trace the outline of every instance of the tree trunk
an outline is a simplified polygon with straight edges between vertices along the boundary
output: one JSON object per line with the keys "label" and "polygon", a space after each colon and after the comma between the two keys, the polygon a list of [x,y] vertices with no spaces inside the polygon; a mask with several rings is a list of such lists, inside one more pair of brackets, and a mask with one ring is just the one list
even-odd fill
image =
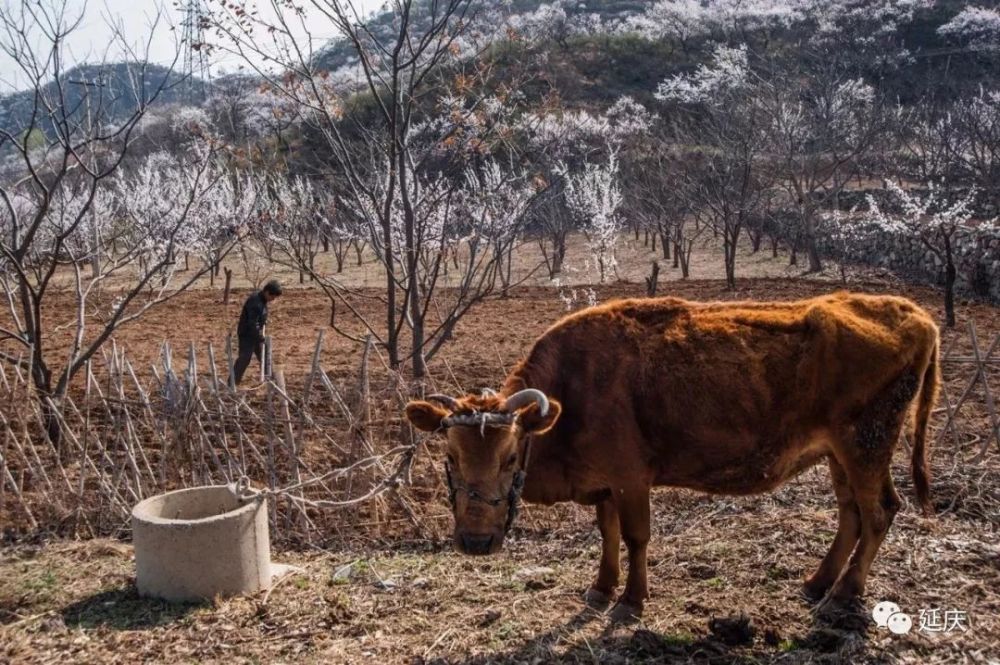
{"label": "tree trunk", "polygon": [[658,278],[660,267],[658,262],[654,261],[651,267],[651,274],[646,279],[646,293],[647,297],[652,297],[656,294],[658,282]]}
{"label": "tree trunk", "polygon": [[551,239],[553,248],[549,270],[549,278],[553,279],[561,273],[565,254],[565,235],[554,234]]}
{"label": "tree trunk", "polygon": [[228,305],[229,303],[231,285],[231,281],[233,273],[232,269],[227,267],[224,269],[225,277],[225,282],[223,298],[223,305]]}
{"label": "tree trunk", "polygon": [[724,255],[725,273],[727,289],[731,290],[735,290],[735,252],[730,240],[726,237],[724,241]]}
{"label": "tree trunk", "polygon": [[723,228],[724,245],[725,267],[727,286],[729,290],[736,290],[735,273],[735,266],[738,247],[738,241],[741,229],[739,225],[734,228]]}
{"label": "tree trunk", "polygon": [[395,269],[391,243],[391,229],[388,223],[384,223],[382,231],[385,244],[384,255],[384,262],[386,269],[385,277],[387,286],[386,295],[386,309],[387,329],[386,346],[391,369],[398,369],[400,365],[399,346],[395,317],[396,313],[396,298]]}
{"label": "tree trunk", "polygon": [[511,245],[501,254],[500,267],[502,286],[502,298],[509,298],[509,290],[512,280],[512,261],[513,245]]}
{"label": "tree trunk", "polygon": [[92,233],[93,235],[92,240],[94,244],[94,250],[91,259],[92,279],[96,279],[100,277],[101,269],[101,258],[100,235],[96,215],[96,210],[91,206]]}
{"label": "tree trunk", "polygon": [[947,327],[955,327],[956,321],[954,301],[954,289],[957,273],[953,260],[952,250],[950,238],[946,235],[944,239],[946,254],[945,287],[945,321]]}
{"label": "tree trunk", "polygon": [[61,460],[64,452],[62,426],[57,413],[56,399],[50,403],[47,399],[41,403],[43,425],[47,437],[52,442],[54,449]]}
{"label": "tree trunk", "polygon": [[808,239],[807,244],[809,263],[809,272],[814,273],[822,271],[823,267],[820,256],[816,240],[814,236],[810,235]]}
{"label": "tree trunk", "polygon": [[813,273],[822,271],[822,263],[820,257],[816,236],[816,231],[813,219],[814,215],[810,212],[805,215],[803,227],[806,237],[806,246],[809,263],[809,272]]}

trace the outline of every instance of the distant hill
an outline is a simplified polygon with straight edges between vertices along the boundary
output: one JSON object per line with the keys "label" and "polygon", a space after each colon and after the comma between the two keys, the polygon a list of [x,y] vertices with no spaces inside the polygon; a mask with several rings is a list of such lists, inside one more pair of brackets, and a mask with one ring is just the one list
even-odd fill
{"label": "distant hill", "polygon": [[[665,76],[691,70],[701,63],[705,49],[684,50],[675,43],[646,39],[634,34],[591,34],[533,45],[525,52],[501,50],[509,57],[544,54],[544,66],[536,73],[537,93],[555,89],[568,105],[600,106],[626,93],[646,103],[652,100],[652,93]],[[896,34],[897,47],[911,56],[895,68],[886,68],[880,61],[885,54],[865,47],[865,35],[853,35],[851,19],[845,21],[845,32],[836,36],[836,50],[855,55],[854,74],[878,83],[892,97],[907,104],[930,90],[947,98],[982,86],[995,87],[1000,83],[999,55],[953,43],[942,37],[936,30],[970,4],[965,0],[938,0],[915,11],[912,21],[904,23]],[[656,0],[568,0],[558,4],[571,20],[582,15],[596,15],[604,25],[614,25],[645,12]],[[818,25],[807,20],[786,30],[740,31],[727,37],[731,41],[767,42],[772,53],[793,54],[813,37]],[[357,62],[353,46],[335,38],[314,59],[321,68],[332,71]],[[888,0],[829,0],[846,5],[845,15],[875,19],[893,3]],[[511,0],[502,5],[505,15],[531,15],[552,0]],[[371,18],[371,32],[381,39],[391,39],[393,14],[389,12]],[[501,0],[474,0],[473,13],[499,5]],[[415,25],[420,25],[426,17],[426,9],[416,11]]]}
{"label": "distant hill", "polygon": [[[64,72],[62,77],[65,108],[69,110],[72,119],[83,120],[88,112],[95,116],[100,110],[101,118],[94,118],[105,124],[122,120],[132,114],[140,101],[149,101],[163,87],[156,100],[158,104],[193,100],[197,104],[204,98],[205,84],[198,80],[186,82],[179,73],[158,65],[148,64],[143,68],[133,63],[110,63],[102,65],[82,65]],[[15,135],[23,133],[33,124],[35,128],[51,134],[54,120],[42,107],[34,114],[35,100],[34,91],[22,91],[0,96],[0,126]],[[59,108],[58,86],[53,82],[44,87],[43,94],[49,107]]]}
{"label": "distant hill", "polygon": [[[619,20],[641,13],[656,0],[578,0],[564,3],[562,7],[570,17],[583,14],[594,14],[600,17],[602,21]],[[352,46],[344,40],[334,39],[321,51],[314,60],[320,67],[332,71],[356,61],[356,56]],[[511,0],[503,4],[504,13],[511,15],[532,13],[543,6],[553,4],[550,0]],[[384,12],[373,17],[368,25],[374,35],[380,39],[389,39],[392,35],[393,12]],[[497,0],[474,0],[470,7],[469,14],[474,16],[482,13],[483,9],[494,8],[501,3]],[[414,24],[420,27],[426,20],[429,0],[423,0],[423,7],[418,6]]]}
{"label": "distant hill", "polygon": [[[647,39],[633,34],[592,34],[500,48],[493,53],[499,66],[540,55],[538,67],[524,92],[537,98],[555,91],[567,105],[601,107],[626,94],[649,103],[657,84],[666,76],[695,68],[704,58],[708,50],[680,48],[673,42]],[[995,88],[1000,80],[995,61],[999,56],[947,42],[936,31],[969,3],[958,0],[939,0],[930,7],[918,10],[913,21],[903,26],[898,35],[899,46],[912,55],[908,62],[893,70],[868,68],[868,62],[877,63],[877,55],[852,46],[853,34],[840,35],[844,50],[857,53],[856,74],[878,82],[891,96],[906,104],[929,90],[948,98],[982,85]],[[114,64],[102,67],[80,66],[65,75],[66,105],[79,115],[86,112],[88,94],[94,107],[99,93],[104,95],[105,120],[117,120],[134,111],[136,100],[131,83],[135,76],[135,65]],[[571,18],[594,14],[607,26],[643,13],[656,0],[569,0],[558,5]],[[209,86],[201,81],[184,82],[179,75],[157,65],[148,65],[143,95],[148,96],[164,80],[167,84],[159,103],[200,103]],[[0,126],[17,133],[24,131],[31,119],[32,94],[21,92],[0,97]],[[773,53],[795,54],[817,28],[807,22],[763,36]],[[318,68],[333,71],[357,63],[353,46],[341,39],[334,39],[314,57]],[[551,2],[544,0],[473,0],[472,13],[479,16],[486,9],[501,7],[505,15],[530,15]],[[382,12],[369,19],[369,29],[381,40],[390,40],[393,33],[393,12]],[[420,0],[413,21],[418,28],[427,21],[429,0]],[[850,0],[852,6],[877,5],[890,0]],[[44,131],[51,131],[51,119],[44,118],[36,122]],[[53,98],[54,86],[50,85],[45,94]],[[730,39],[754,38],[752,33]]]}

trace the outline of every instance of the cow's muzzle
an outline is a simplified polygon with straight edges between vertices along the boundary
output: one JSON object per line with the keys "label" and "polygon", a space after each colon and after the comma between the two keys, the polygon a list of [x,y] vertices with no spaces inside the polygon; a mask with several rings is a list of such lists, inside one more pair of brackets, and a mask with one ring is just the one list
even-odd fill
{"label": "cow's muzzle", "polygon": [[486,555],[493,552],[496,539],[495,535],[485,534],[462,534],[457,540],[461,552],[470,555]]}

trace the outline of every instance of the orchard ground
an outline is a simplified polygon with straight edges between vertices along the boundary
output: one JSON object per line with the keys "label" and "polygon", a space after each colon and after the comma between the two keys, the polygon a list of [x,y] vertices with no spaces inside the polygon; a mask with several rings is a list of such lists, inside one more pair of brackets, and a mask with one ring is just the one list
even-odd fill
{"label": "orchard ground", "polygon": [[[601,544],[590,508],[526,506],[503,552],[492,558],[467,558],[449,551],[451,519],[439,479],[429,473],[440,463],[440,445],[430,438],[422,451],[420,507],[423,530],[418,534],[391,513],[375,524],[344,514],[352,529],[306,548],[276,550],[274,559],[303,567],[304,572],[287,578],[270,593],[191,606],[169,605],[136,597],[131,545],[115,540],[68,541],[43,537],[7,544],[0,555],[0,662],[314,662],[333,663],[510,662],[623,662],[797,663],[828,662],[989,663],[1000,657],[1000,455],[994,445],[980,466],[968,463],[988,431],[981,398],[975,397],[960,425],[960,444],[948,438],[931,452],[937,517],[926,520],[915,510],[905,449],[899,449],[893,474],[905,503],[876,559],[865,604],[891,599],[914,618],[914,630],[904,637],[871,627],[863,632],[844,631],[815,621],[797,590],[828,548],[836,527],[835,503],[826,467],[812,468],[774,494],[746,498],[712,497],[670,488],[656,491],[650,561],[651,598],[641,625],[612,627],[602,615],[585,611],[579,597],[595,574]],[[497,384],[546,327],[564,313],[576,288],[575,308],[586,304],[589,287],[599,300],[641,294],[652,254],[635,245],[622,253],[621,282],[592,286],[581,239],[574,239],[563,287],[546,286],[544,277],[476,307],[458,326],[454,338],[431,364],[431,384],[446,391]],[[695,251],[691,280],[677,282],[674,270],[663,264],[659,293],[695,299],[794,299],[841,289],[839,270],[807,279],[767,250],[739,257],[737,292],[724,289],[720,251],[711,245]],[[116,338],[139,368],[156,362],[163,339],[179,349],[212,341],[218,349],[235,323],[245,289],[223,308],[218,289],[198,288],[121,330]],[[318,289],[295,289],[295,274],[284,272],[289,293],[272,308],[275,362],[294,383],[307,371],[316,333],[329,319],[329,305]],[[941,317],[941,293],[865,272],[850,271],[849,289],[907,295]],[[749,616],[756,633],[751,645],[727,646],[708,628],[711,618]],[[328,332],[322,362],[333,374],[356,372],[360,349]],[[1000,332],[1000,309],[966,302],[959,307],[960,326],[973,319],[983,340]],[[964,611],[963,627],[944,632],[918,631],[920,610]],[[357,281],[357,305],[377,317],[379,283]],[[964,387],[968,372],[946,375],[953,397]],[[527,247],[521,265],[533,262]]]}

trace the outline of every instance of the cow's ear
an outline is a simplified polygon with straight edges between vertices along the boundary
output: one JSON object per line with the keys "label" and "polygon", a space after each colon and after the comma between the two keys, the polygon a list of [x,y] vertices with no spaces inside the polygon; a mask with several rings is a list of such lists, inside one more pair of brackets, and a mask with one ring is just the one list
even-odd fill
{"label": "cow's ear", "polygon": [[449,412],[438,406],[425,401],[412,401],[407,404],[405,408],[406,417],[414,427],[423,431],[434,432],[440,430],[442,419],[448,416]]}
{"label": "cow's ear", "polygon": [[532,434],[541,434],[550,430],[556,423],[562,411],[561,403],[549,397],[548,404],[548,411],[545,416],[541,416],[538,404],[534,403],[519,412],[519,420],[525,432]]}

